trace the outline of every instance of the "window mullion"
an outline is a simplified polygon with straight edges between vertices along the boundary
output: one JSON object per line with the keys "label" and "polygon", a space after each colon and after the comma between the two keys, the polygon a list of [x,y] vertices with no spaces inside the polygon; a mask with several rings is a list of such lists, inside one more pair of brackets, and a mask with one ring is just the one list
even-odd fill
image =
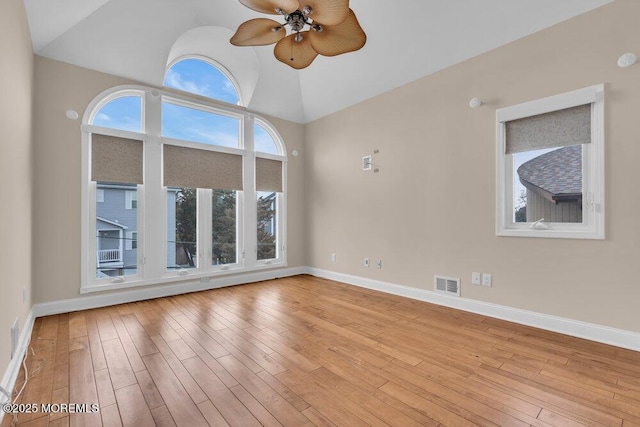
{"label": "window mullion", "polygon": [[212,189],[198,189],[198,202],[197,235],[198,240],[197,244],[198,252],[198,268],[203,271],[208,271],[212,269]]}
{"label": "window mullion", "polygon": [[244,189],[242,192],[244,214],[242,218],[243,228],[244,229],[242,245],[244,253],[244,263],[245,267],[249,267],[254,266],[257,262],[257,205],[255,185],[254,117],[250,115],[244,118],[242,135],[243,141],[243,145],[246,154],[243,158],[243,167]]}
{"label": "window mullion", "polygon": [[166,208],[159,211],[165,213],[161,215],[155,214],[157,207],[166,206],[166,197],[163,190],[162,181],[162,147],[160,135],[161,129],[161,99],[159,95],[154,96],[151,91],[146,91],[144,106],[144,126],[147,136],[144,147],[144,199],[144,204],[151,209],[144,209],[145,217],[142,223],[144,224],[142,240],[142,245],[139,244],[139,256],[145,261],[144,270],[147,277],[161,277],[165,274],[167,229],[166,224]]}

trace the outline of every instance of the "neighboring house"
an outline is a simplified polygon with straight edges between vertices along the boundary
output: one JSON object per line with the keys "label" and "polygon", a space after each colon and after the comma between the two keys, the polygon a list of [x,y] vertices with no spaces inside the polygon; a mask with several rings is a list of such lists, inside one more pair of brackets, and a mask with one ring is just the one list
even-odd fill
{"label": "neighboring house", "polygon": [[[96,196],[96,239],[97,277],[128,275],[136,274],[137,270],[138,259],[137,194],[136,186],[98,183]],[[167,236],[175,236],[175,191],[168,191],[167,204],[174,209],[168,209]],[[167,250],[167,266],[175,266],[175,250]]]}
{"label": "neighboring house", "polygon": [[135,274],[137,269],[137,190],[135,186],[104,184],[98,184],[97,188],[96,207],[97,266],[99,275],[115,276]]}
{"label": "neighboring house", "polygon": [[543,218],[548,222],[570,222],[577,223],[582,222],[582,145],[574,145],[561,148],[539,156],[521,165],[517,170],[520,181],[527,190],[526,195],[526,222],[534,222]]}

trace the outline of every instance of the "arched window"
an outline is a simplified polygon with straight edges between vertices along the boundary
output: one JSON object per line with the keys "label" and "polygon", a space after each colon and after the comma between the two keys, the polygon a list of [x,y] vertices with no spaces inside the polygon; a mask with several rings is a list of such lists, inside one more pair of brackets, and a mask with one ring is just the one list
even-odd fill
{"label": "arched window", "polygon": [[125,91],[120,93],[115,94],[116,96],[107,98],[101,103],[93,114],[90,123],[97,126],[114,129],[136,132],[142,132],[142,98],[140,93],[130,92]]}
{"label": "arched window", "polygon": [[241,105],[239,94],[238,86],[228,71],[221,66],[203,58],[192,57],[184,59],[181,59],[173,63],[168,69],[165,76],[164,86],[213,99],[237,105]]}
{"label": "arched window", "polygon": [[[275,128],[265,120],[242,108],[203,100],[192,96],[140,86],[126,86],[112,89],[98,96],[86,109],[83,130],[83,178],[86,185],[83,191],[83,292],[180,281],[198,280],[203,283],[210,277],[275,266],[285,265],[286,148]],[[189,74],[180,74],[186,64],[202,64],[202,61],[184,60],[173,65],[167,74],[168,78],[185,83]],[[219,86],[224,92],[227,82],[213,79]]]}
{"label": "arched window", "polygon": [[283,148],[279,144],[280,138],[275,133],[273,129],[263,121],[255,119],[254,131],[255,151],[257,152],[278,155],[284,154]]}

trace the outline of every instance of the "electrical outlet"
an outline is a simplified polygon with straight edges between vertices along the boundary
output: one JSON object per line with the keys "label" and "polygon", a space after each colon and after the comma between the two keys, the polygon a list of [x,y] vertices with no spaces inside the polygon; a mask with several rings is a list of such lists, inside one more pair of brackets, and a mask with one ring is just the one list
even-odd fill
{"label": "electrical outlet", "polygon": [[202,277],[204,278],[200,278],[200,283],[206,283],[210,282],[211,278],[209,277]]}
{"label": "electrical outlet", "polygon": [[472,272],[471,279],[472,277],[472,284],[475,285],[481,285],[481,273],[477,272]]}
{"label": "electrical outlet", "polygon": [[383,268],[382,267],[382,261],[379,259],[378,259],[376,264],[376,268],[379,269]]}
{"label": "electrical outlet", "polygon": [[368,267],[370,266],[370,262],[369,258],[364,258],[364,267]]}
{"label": "electrical outlet", "polygon": [[482,285],[485,286],[491,287],[492,285],[492,276],[491,274],[483,273],[482,276]]}
{"label": "electrical outlet", "polygon": [[336,262],[336,255],[337,254],[333,253],[331,255],[331,262]]}

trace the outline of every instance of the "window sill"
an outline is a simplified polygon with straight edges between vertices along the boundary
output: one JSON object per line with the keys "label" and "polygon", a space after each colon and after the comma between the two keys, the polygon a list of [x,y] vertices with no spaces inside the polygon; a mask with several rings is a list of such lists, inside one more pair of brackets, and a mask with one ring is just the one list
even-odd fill
{"label": "window sill", "polygon": [[205,286],[215,278],[219,278],[264,270],[283,268],[287,267],[286,261],[274,261],[268,264],[261,264],[248,268],[231,268],[224,270],[220,270],[204,272],[189,272],[185,275],[179,275],[176,273],[170,273],[162,277],[153,279],[137,279],[129,281],[125,279],[123,282],[113,283],[106,280],[94,284],[81,286],[80,290],[80,294],[84,294],[124,289],[130,289],[151,286],[185,283],[192,282],[198,279],[203,285],[203,289],[209,289]]}
{"label": "window sill", "polygon": [[554,229],[552,223],[549,227],[549,229],[543,230],[533,229],[529,228],[530,223],[516,228],[505,228],[500,230],[495,234],[499,237],[518,237],[541,238],[579,239],[604,240],[605,238],[604,232],[588,229],[581,227],[573,229],[566,228],[560,229]]}

